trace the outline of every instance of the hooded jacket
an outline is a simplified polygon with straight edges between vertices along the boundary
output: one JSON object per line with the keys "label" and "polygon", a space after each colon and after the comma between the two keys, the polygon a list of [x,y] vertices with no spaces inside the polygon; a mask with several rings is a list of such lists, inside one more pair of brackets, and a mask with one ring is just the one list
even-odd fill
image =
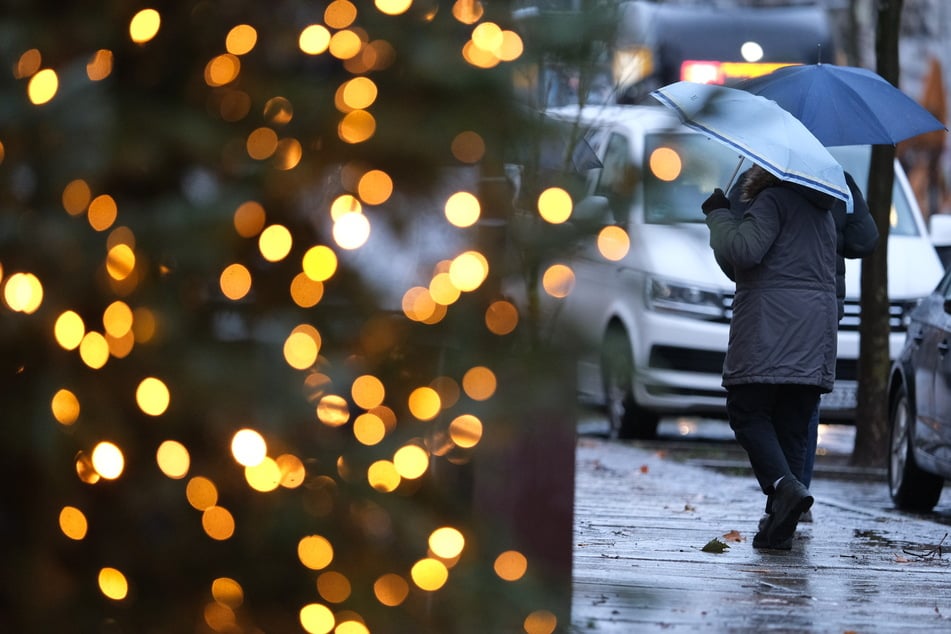
{"label": "hooded jacket", "polygon": [[836,230],[831,209],[836,202],[833,197],[799,185],[779,180],[760,168],[754,166],[741,181],[741,198],[750,204],[741,216],[725,208],[712,210],[705,218],[710,231],[710,244],[719,261],[733,269],[736,285],[729,339],[722,380],[723,386],[756,383],[812,385],[831,392],[834,382],[838,312],[836,293]]}

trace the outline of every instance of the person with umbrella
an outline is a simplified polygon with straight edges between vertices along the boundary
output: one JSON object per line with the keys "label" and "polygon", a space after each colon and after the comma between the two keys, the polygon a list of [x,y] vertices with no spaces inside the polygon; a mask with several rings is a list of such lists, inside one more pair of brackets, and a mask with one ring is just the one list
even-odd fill
{"label": "person with umbrella", "polygon": [[722,382],[727,391],[727,408],[730,424],[740,445],[746,450],[760,489],[771,499],[771,513],[762,519],[752,547],[789,550],[801,515],[811,507],[814,498],[802,482],[810,420],[822,393],[833,390],[836,347],[837,304],[835,283],[836,231],[831,209],[836,199],[827,194],[777,177],[755,164],[740,182],[741,201],[749,206],[741,216],[733,213],[729,199],[719,187],[702,205],[715,255],[732,269],[737,284]]}

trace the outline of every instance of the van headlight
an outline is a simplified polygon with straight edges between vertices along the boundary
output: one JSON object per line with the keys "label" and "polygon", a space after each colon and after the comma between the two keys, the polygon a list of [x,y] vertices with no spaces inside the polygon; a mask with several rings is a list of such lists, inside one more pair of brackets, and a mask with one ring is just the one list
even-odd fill
{"label": "van headlight", "polygon": [[668,312],[700,319],[714,320],[725,319],[725,305],[722,295],[719,293],[654,277],[648,277],[646,284],[646,303],[649,309],[657,311]]}

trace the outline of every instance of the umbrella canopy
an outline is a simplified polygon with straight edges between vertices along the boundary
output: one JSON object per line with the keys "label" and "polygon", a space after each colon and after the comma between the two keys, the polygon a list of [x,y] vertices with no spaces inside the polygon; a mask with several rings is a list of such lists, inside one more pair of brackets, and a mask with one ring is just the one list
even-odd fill
{"label": "umbrella canopy", "polygon": [[734,87],[771,99],[795,116],[826,146],[881,144],[894,144],[922,133],[946,129],[943,123],[911,98],[874,72],[862,68],[827,64],[785,66],[765,75],[740,82]]}
{"label": "umbrella canopy", "polygon": [[845,179],[843,168],[829,152],[801,122],[774,102],[751,93],[722,86],[681,81],[659,88],[650,94],[676,113],[684,124],[728,146],[781,179],[797,183],[844,200],[850,212],[852,205],[851,193]]}

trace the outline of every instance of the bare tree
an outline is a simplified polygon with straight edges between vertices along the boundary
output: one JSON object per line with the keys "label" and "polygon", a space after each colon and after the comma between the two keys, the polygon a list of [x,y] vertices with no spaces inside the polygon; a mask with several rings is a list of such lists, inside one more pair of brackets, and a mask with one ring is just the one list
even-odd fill
{"label": "bare tree", "polygon": [[[875,145],[872,151],[869,182],[868,203],[881,237],[879,247],[873,254],[863,260],[861,275],[861,305],[860,348],[855,443],[851,460],[854,465],[877,466],[883,465],[887,451],[887,381],[890,364],[889,349],[889,306],[887,269],[889,218],[894,177],[893,167],[895,148],[890,145]],[[899,78],[899,55],[898,44],[903,0],[882,0],[878,4],[876,35],[876,70],[885,79],[897,87]]]}

